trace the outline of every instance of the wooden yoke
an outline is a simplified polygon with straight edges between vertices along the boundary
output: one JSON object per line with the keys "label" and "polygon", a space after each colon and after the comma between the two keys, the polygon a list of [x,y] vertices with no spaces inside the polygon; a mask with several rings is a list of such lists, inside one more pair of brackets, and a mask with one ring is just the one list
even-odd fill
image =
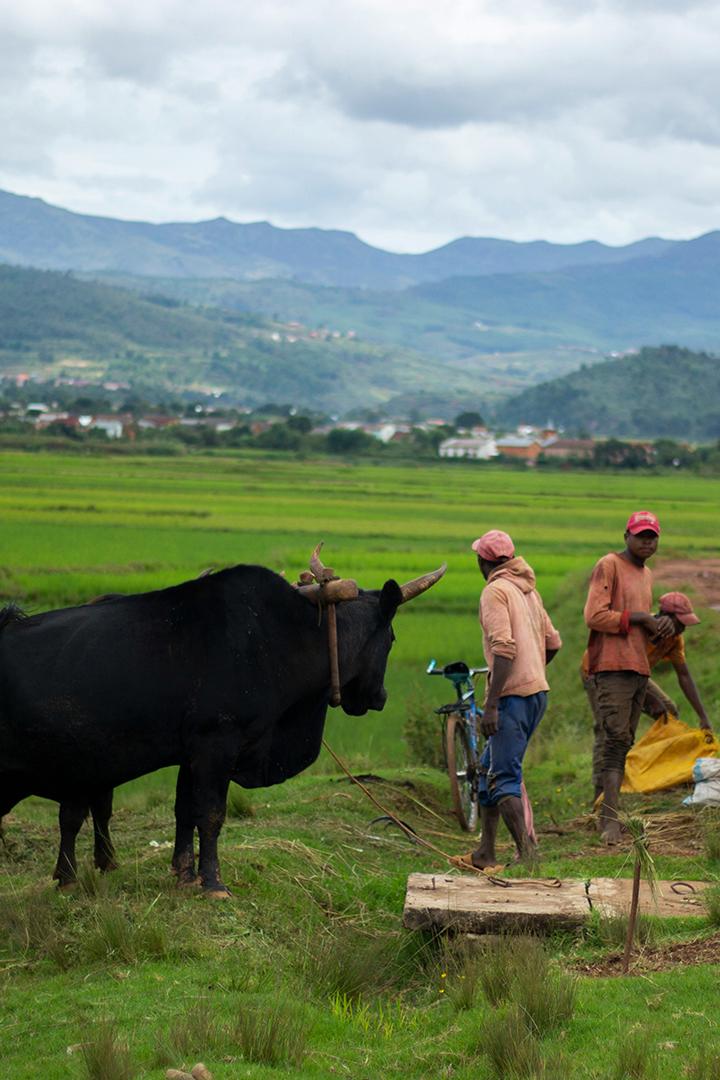
{"label": "wooden yoke", "polygon": [[322,541],[314,549],[310,562],[310,571],[301,572],[297,588],[299,592],[318,606],[320,616],[323,608],[327,610],[328,622],[328,641],[330,672],[330,705],[335,706],[341,705],[336,609],[336,603],[357,599],[359,592],[358,584],[353,579],[341,579],[336,576],[333,568],[325,567],[319,557]]}

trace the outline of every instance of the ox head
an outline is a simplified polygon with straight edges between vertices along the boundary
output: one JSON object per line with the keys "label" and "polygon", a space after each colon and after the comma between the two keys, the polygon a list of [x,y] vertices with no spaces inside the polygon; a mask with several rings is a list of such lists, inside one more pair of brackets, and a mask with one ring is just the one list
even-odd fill
{"label": "ox head", "polygon": [[[409,601],[435,584],[447,570],[444,563],[439,569],[401,585],[392,579],[385,582],[381,590],[361,593],[357,600],[342,606],[342,619],[339,626],[342,690],[341,705],[346,714],[356,716],[363,715],[369,710],[383,710],[387,697],[384,680],[388,657],[394,639],[392,621],[399,606]],[[347,678],[343,677],[344,664]]]}

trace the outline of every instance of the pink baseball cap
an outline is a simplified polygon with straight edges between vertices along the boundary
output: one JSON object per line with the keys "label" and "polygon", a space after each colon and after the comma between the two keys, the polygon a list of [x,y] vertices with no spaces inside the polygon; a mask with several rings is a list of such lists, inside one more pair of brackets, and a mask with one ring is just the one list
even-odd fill
{"label": "pink baseball cap", "polygon": [[480,557],[489,561],[495,561],[505,557],[513,558],[515,549],[511,537],[506,533],[500,530],[490,530],[474,541],[471,547]]}
{"label": "pink baseball cap", "polygon": [[658,518],[651,512],[647,510],[641,510],[633,513],[629,518],[625,530],[633,535],[635,535],[646,530],[654,532],[658,537],[660,534],[660,526]]}
{"label": "pink baseball cap", "polygon": [[680,592],[674,591],[665,594],[660,597],[659,605],[661,613],[671,614],[675,615],[685,626],[697,624],[701,621],[693,610],[692,605],[688,597]]}

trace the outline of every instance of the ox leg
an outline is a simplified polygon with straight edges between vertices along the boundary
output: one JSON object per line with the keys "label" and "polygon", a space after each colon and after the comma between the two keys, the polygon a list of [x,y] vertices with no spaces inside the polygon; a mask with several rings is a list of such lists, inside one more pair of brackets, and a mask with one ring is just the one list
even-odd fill
{"label": "ox leg", "polygon": [[176,787],[175,814],[176,825],[175,836],[175,844],[170,871],[177,876],[179,885],[195,885],[200,883],[200,878],[196,875],[194,845],[195,821],[192,792],[192,774],[189,766],[183,764],[179,770]]}
{"label": "ox leg", "polygon": [[6,836],[3,821],[4,816],[19,802],[30,794],[30,790],[20,787],[6,776],[0,774],[0,842],[5,850],[10,850],[10,844]]}
{"label": "ox leg", "polygon": [[16,804],[32,794],[32,789],[31,785],[20,784],[12,777],[5,774],[0,774],[0,820],[14,808]]}
{"label": "ox leg", "polygon": [[60,847],[57,862],[53,875],[53,879],[57,880],[60,888],[68,887],[77,881],[77,873],[75,847],[76,837],[88,813],[88,804],[80,804],[61,802],[59,809]]}
{"label": "ox leg", "polygon": [[216,776],[200,776],[194,771],[193,778],[193,803],[196,809],[199,838],[199,872],[203,888],[206,894],[215,898],[225,898],[230,896],[230,892],[220,879],[220,870],[217,849],[217,841],[225,819],[229,778],[225,775],[220,779]]}
{"label": "ox leg", "polygon": [[109,823],[112,816],[113,796],[113,790],[111,789],[93,800],[90,807],[93,819],[94,835],[94,864],[101,872],[105,872],[117,869],[116,856],[109,829]]}

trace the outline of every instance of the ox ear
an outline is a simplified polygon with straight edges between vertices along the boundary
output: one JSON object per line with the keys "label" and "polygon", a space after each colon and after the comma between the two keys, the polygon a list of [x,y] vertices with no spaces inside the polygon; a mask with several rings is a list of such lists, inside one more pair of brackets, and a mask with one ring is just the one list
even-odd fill
{"label": "ox ear", "polygon": [[385,621],[390,622],[393,618],[398,608],[403,601],[403,594],[401,588],[394,579],[390,579],[384,584],[379,596],[380,611],[382,616]]}

